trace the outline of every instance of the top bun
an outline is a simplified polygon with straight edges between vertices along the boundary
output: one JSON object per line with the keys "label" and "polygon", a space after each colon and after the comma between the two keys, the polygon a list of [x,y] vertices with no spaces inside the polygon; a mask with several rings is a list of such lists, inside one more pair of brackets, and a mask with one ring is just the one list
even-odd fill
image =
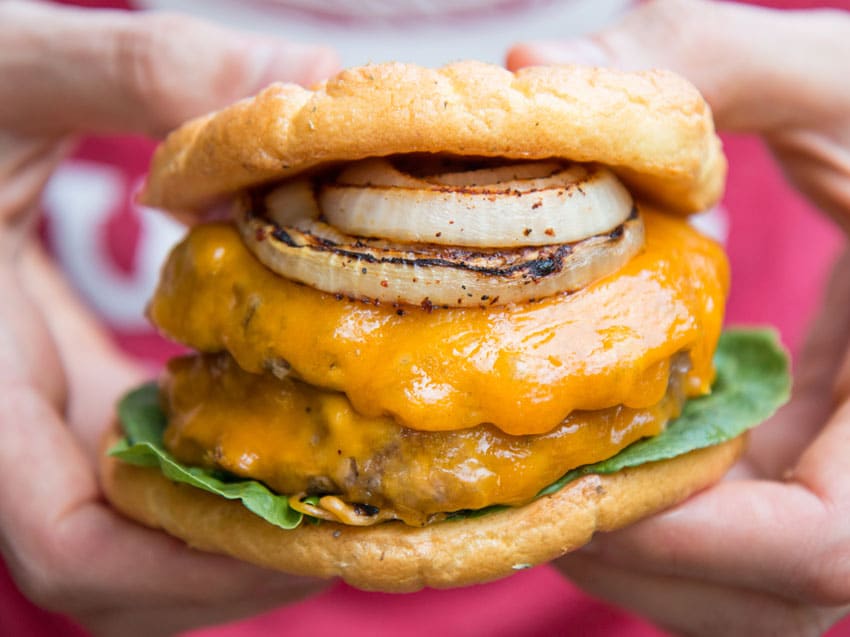
{"label": "top bun", "polygon": [[495,65],[466,61],[434,69],[399,63],[378,64],[349,69],[309,90],[293,84],[273,84],[257,95],[217,112],[192,120],[172,133],[157,150],[141,201],[147,205],[178,211],[197,211],[228,194],[332,163],[393,154],[419,152],[531,159],[554,157],[609,165],[637,193],[671,210],[687,214],[713,205],[722,193],[726,166],[708,105],[692,85],[672,72],[657,70],[634,73],[580,66],[532,67],[513,73]]}

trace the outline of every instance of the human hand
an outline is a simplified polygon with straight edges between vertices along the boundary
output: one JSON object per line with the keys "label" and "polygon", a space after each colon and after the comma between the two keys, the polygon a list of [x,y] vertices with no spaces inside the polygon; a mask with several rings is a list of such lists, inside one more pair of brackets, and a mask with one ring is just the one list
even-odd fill
{"label": "human hand", "polygon": [[[850,254],[836,265],[822,311],[798,362],[792,403],[751,435],[749,451],[727,480],[673,509],[622,531],[598,536],[587,549],[564,557],[556,566],[587,591],[636,611],[675,632],[690,635],[766,635],[817,636],[850,610],[850,405]],[[511,69],[533,64],[576,62],[633,69],[663,67],[677,71],[696,84],[714,109],[718,129],[759,134],[780,162],[789,180],[846,230],[850,228],[850,84],[846,81],[850,56],[850,15],[833,11],[776,12],[731,4],[681,0],[644,3],[616,26],[583,41],[518,44],[507,55]]]}
{"label": "human hand", "polygon": [[228,558],[197,552],[163,533],[145,529],[113,512],[103,500],[95,475],[101,435],[110,425],[117,396],[142,378],[142,372],[116,349],[36,244],[33,230],[39,195],[53,168],[65,155],[75,134],[120,132],[160,135],[187,119],[254,92],[273,80],[313,82],[336,69],[336,55],[326,49],[288,44],[270,38],[222,29],[177,15],[75,10],[22,2],[0,3],[0,180],[0,551],[22,592],[42,606],[73,615],[96,634],[157,635],[252,614],[314,592],[321,583],[270,572]]}

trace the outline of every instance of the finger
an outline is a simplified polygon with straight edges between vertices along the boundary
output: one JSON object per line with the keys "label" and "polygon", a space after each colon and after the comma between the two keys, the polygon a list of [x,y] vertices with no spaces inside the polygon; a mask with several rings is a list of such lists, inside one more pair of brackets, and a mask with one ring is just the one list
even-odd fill
{"label": "finger", "polygon": [[719,127],[723,129],[756,132],[783,131],[814,119],[831,120],[850,105],[850,84],[844,81],[844,61],[850,57],[850,17],[841,12],[814,11],[782,12],[725,3],[696,0],[656,0],[642,5],[625,17],[620,24],[586,39],[575,41],[521,43],[510,50],[507,61],[509,67],[516,68],[529,65],[574,62],[628,69],[667,68],[678,72],[693,81],[711,104]]}
{"label": "finger", "polygon": [[0,131],[0,223],[0,267],[8,266],[17,259],[25,239],[31,230],[37,201],[53,170],[66,155],[70,148],[68,143],[60,143],[51,139],[32,139]]}
{"label": "finger", "polygon": [[49,335],[49,331],[40,314],[31,301],[22,291],[18,273],[10,267],[0,267],[0,288],[2,295],[0,306],[0,391],[0,396],[6,392],[14,392],[15,388],[23,385],[36,388],[54,408],[61,411],[66,404],[67,390],[61,364],[61,359]]}
{"label": "finger", "polygon": [[806,342],[796,364],[792,400],[769,421],[761,425],[751,433],[751,444],[746,457],[758,467],[760,476],[781,479],[798,461],[801,453],[821,430],[837,404],[836,397],[850,396],[850,370],[845,374],[838,373],[850,345],[850,332],[847,328],[850,323],[850,250],[843,254],[834,267],[827,286],[822,307],[808,334]]}
{"label": "finger", "polygon": [[840,91],[822,93],[821,100],[832,105],[833,98],[846,109],[844,113],[831,117],[822,110],[811,112],[807,128],[790,128],[773,133],[767,140],[771,150],[781,161],[786,177],[799,190],[808,196],[819,209],[830,214],[850,237],[850,136],[850,118],[847,114],[850,105]]}
{"label": "finger", "polygon": [[135,132],[160,135],[191,117],[213,110],[254,92],[275,80],[305,83],[315,82],[337,69],[337,56],[328,48],[298,45],[265,36],[225,29],[200,20],[174,14],[84,10],[32,3],[9,2],[0,4],[0,38],[6,52],[0,60],[0,127],[41,135],[74,132]]}
{"label": "finger", "polygon": [[701,580],[645,574],[617,567],[580,552],[567,555],[556,563],[557,568],[590,594],[601,597],[649,618],[656,623],[677,634],[710,637],[721,635],[728,637],[749,637],[753,635],[781,635],[797,637],[815,637],[821,635],[846,612],[847,608],[818,608],[751,591],[718,586]]}
{"label": "finger", "polygon": [[[817,496],[799,484],[762,481],[731,481],[720,483],[672,510],[620,531],[597,535],[593,541],[594,554],[602,561],[629,569],[665,576],[703,579],[714,584],[758,591],[767,591],[786,598],[821,604],[842,604],[850,602],[850,564],[846,561],[848,529],[843,516],[833,510]],[[845,558],[836,561],[843,551]]]}
{"label": "finger", "polygon": [[[24,593],[42,605],[76,614],[120,606],[129,597],[141,605],[181,602],[201,608],[205,600],[227,603],[246,598],[276,602],[307,588],[307,583],[276,575],[227,559],[198,553],[162,533],[151,531],[125,520],[103,505],[90,456],[63,420],[64,400],[44,385],[60,374],[61,363],[39,313],[21,287],[31,274],[18,277],[19,268],[0,268],[0,288],[5,293],[0,308],[0,429],[0,550]],[[90,331],[86,323],[72,324],[79,318],[55,308],[53,328],[68,329],[63,338],[80,338],[76,345],[97,344],[98,334]],[[107,382],[96,387],[105,392],[97,398],[103,410],[110,410],[114,397],[105,393]],[[39,280],[36,294],[47,294],[53,284]],[[23,265],[35,257],[26,252]]]}
{"label": "finger", "polygon": [[[831,437],[804,455],[805,462],[795,473],[795,478],[806,486],[768,482],[730,482],[719,485],[671,512],[643,522],[628,530],[599,537],[593,544],[606,561],[662,575],[703,578],[717,584],[771,591],[782,596],[824,604],[850,603],[850,563],[847,559],[850,533],[839,499],[847,502],[847,470],[844,461],[850,448],[847,426],[839,433],[837,427],[827,429]],[[850,421],[850,409],[836,417]]]}
{"label": "finger", "polygon": [[[117,635],[123,637],[169,637],[186,630],[206,626],[215,626],[238,619],[253,616],[301,599],[326,587],[328,583],[321,583],[297,577],[288,577],[275,573],[265,573],[270,582],[276,582],[277,586],[264,586],[262,591],[256,589],[242,598],[221,603],[195,605],[178,603],[164,606],[122,609],[118,612],[114,609],[88,614],[80,618],[85,627],[96,637],[113,637]],[[222,634],[233,634],[226,631],[217,630]]]}
{"label": "finger", "polygon": [[841,403],[850,398],[850,349],[845,345],[844,355],[838,368],[838,372],[835,376],[835,380],[833,386],[833,397],[835,401]]}
{"label": "finger", "polygon": [[[818,437],[814,441],[803,453],[797,465],[792,471],[790,477],[804,484],[832,507],[837,520],[844,520],[850,508],[850,467],[847,460],[850,455],[850,399],[840,406]],[[841,545],[835,547],[834,556],[839,559],[847,580],[847,593],[850,598],[850,537],[850,524],[846,524],[844,530],[845,536]]]}
{"label": "finger", "polygon": [[[157,607],[162,611],[195,611],[174,613],[173,621],[207,622],[213,620],[204,616],[236,617],[248,609],[255,611],[299,599],[327,585],[326,581],[314,578],[294,576],[268,570],[228,557],[197,551],[161,531],[148,529],[121,517],[100,503],[88,502],[67,512],[50,531],[53,546],[74,554],[70,556],[52,555],[50,577],[54,579],[49,595],[67,611],[93,617],[101,615],[106,622],[110,610],[126,608],[128,599],[134,600],[139,609]],[[227,604],[216,613],[215,606]]]}
{"label": "finger", "polygon": [[119,350],[90,309],[83,304],[38,244],[32,240],[24,250],[19,268],[26,290],[44,318],[64,369],[68,391],[68,400],[64,415],[93,465],[99,453],[100,439],[114,418],[116,399],[129,388],[141,382],[147,375],[144,369]]}
{"label": "finger", "polygon": [[278,603],[314,588],[315,581],[279,575],[227,558],[197,552],[166,535],[125,520],[100,503],[100,494],[92,467],[53,407],[37,392],[23,384],[0,393],[0,430],[4,431],[0,455],[0,550],[14,577],[26,595],[46,607],[83,616],[108,609],[126,607],[129,598],[139,607],[158,605],[164,607],[183,604],[197,608],[239,600],[269,601],[273,596]]}

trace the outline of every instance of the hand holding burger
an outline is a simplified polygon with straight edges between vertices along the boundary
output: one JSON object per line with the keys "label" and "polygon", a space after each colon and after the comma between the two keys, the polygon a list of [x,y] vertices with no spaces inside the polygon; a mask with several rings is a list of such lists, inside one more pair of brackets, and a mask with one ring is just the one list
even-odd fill
{"label": "hand holding burger", "polygon": [[[127,521],[104,502],[96,471],[101,436],[113,417],[115,398],[142,379],[146,372],[115,347],[105,329],[84,305],[39,246],[35,231],[39,197],[51,172],[72,146],[66,140],[81,133],[131,133],[157,135],[189,117],[224,105],[276,79],[311,82],[322,77],[314,70],[334,66],[331,52],[257,40],[192,19],[169,15],[138,16],[122,12],[83,11],[37,3],[0,3],[0,38],[6,47],[0,63],[0,259],[0,551],[14,581],[27,597],[46,609],[70,614],[97,635],[161,635],[257,613],[318,590],[320,582],[265,571],[235,560],[190,550],[172,539]],[[0,626],[15,633],[15,600],[4,597]],[[197,50],[204,49],[207,66],[198,64]],[[225,60],[229,62],[228,82],[221,83]]]}
{"label": "hand holding burger", "polygon": [[[820,316],[796,365],[795,393],[790,404],[771,421],[753,432],[748,451],[735,470],[736,479],[724,482],[671,511],[618,533],[598,536],[589,551],[568,556],[557,565],[587,591],[645,615],[676,633],[692,635],[821,635],[850,609],[850,527],[846,513],[850,498],[848,464],[850,337],[850,262],[846,254],[835,266]],[[549,63],[587,62],[630,69],[667,67],[680,72],[697,84],[712,106],[720,129],[759,134],[780,162],[789,180],[844,229],[850,227],[850,182],[846,149],[850,148],[850,92],[844,79],[850,50],[850,17],[838,11],[775,12],[723,3],[670,1],[647,3],[625,18],[622,24],[585,41],[517,44],[508,57],[510,67]]]}

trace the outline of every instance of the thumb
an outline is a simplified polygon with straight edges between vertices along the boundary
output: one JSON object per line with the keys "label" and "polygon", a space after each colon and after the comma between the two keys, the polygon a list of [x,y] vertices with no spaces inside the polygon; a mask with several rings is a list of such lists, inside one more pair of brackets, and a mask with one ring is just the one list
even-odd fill
{"label": "thumb", "polygon": [[845,81],[846,69],[842,67],[850,56],[850,16],[838,11],[776,11],[734,4],[693,0],[655,0],[641,5],[613,27],[587,38],[569,41],[526,42],[515,45],[508,53],[507,66],[513,69],[536,64],[581,63],[632,70],[667,67],[689,78],[705,96],[721,129],[765,133],[792,127],[808,127],[822,118],[832,119],[842,109],[846,114],[850,101],[850,85]]}
{"label": "thumb", "polygon": [[0,40],[11,54],[0,57],[0,127],[22,134],[53,136],[77,132],[115,133],[126,132],[161,135],[191,117],[220,107],[255,92],[275,80],[310,84],[337,70],[337,55],[328,48],[294,44],[265,36],[221,28],[203,21],[175,14],[85,10],[22,2],[0,3]]}

